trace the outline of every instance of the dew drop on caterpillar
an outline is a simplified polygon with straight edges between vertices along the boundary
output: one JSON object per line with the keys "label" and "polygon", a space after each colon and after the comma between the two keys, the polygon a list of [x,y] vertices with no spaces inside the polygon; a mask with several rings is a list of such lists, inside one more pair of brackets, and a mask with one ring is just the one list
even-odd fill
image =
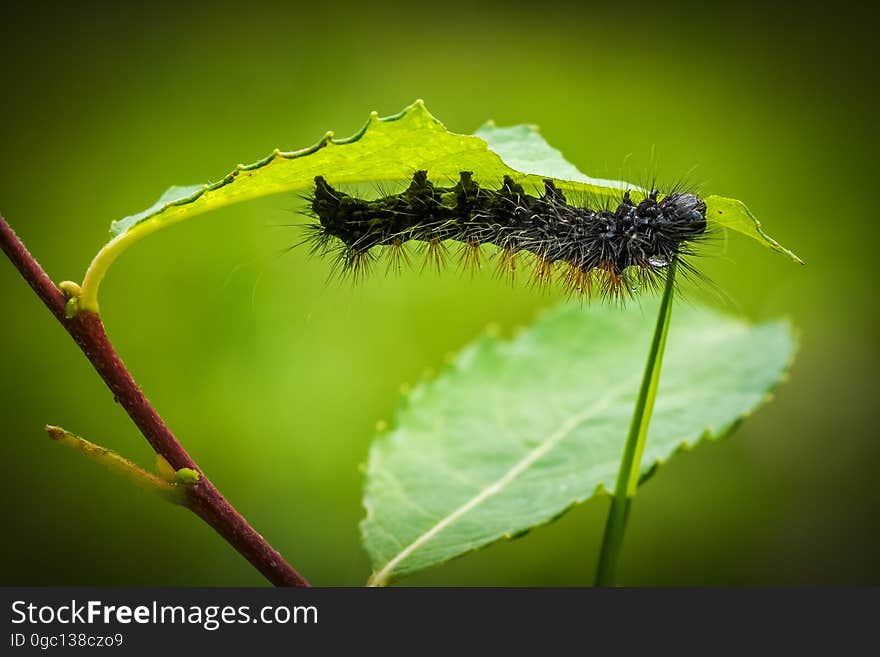
{"label": "dew drop on caterpillar", "polygon": [[412,241],[421,246],[424,268],[442,270],[448,260],[447,243],[460,243],[460,264],[473,270],[484,264],[483,245],[492,245],[500,274],[512,279],[525,256],[532,260],[531,282],[542,287],[557,281],[571,294],[585,298],[597,295],[619,301],[641,289],[655,289],[662,285],[669,262],[693,254],[691,246],[706,234],[706,205],[697,195],[676,190],[663,195],[655,190],[642,194],[624,192],[614,207],[594,203],[572,204],[550,179],[545,179],[543,192],[533,196],[507,175],[497,191],[481,187],[466,170],[454,186],[444,187],[433,184],[424,170],[416,172],[406,190],[370,200],[353,196],[333,188],[322,176],[316,176],[314,192],[308,197],[315,222],[308,227],[312,253],[336,255],[336,269],[357,279],[366,275],[381,252],[387,253],[387,271],[399,270],[412,262],[405,246]]}

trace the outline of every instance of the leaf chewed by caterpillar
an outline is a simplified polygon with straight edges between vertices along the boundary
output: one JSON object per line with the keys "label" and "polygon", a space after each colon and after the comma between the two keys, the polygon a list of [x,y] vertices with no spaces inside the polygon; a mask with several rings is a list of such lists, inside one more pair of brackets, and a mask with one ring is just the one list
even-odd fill
{"label": "leaf chewed by caterpillar", "polygon": [[461,243],[460,260],[467,268],[478,269],[485,259],[482,245],[492,245],[499,271],[512,278],[524,254],[532,261],[532,281],[541,286],[558,280],[570,293],[587,298],[595,294],[619,300],[641,289],[662,286],[667,265],[675,258],[693,254],[690,247],[706,233],[706,205],[696,194],[674,191],[661,196],[654,189],[636,202],[627,190],[615,207],[594,208],[571,204],[550,179],[545,179],[543,194],[532,196],[507,175],[498,190],[483,189],[466,170],[454,186],[440,187],[428,180],[427,171],[417,171],[406,190],[371,200],[357,198],[331,187],[322,176],[315,177],[315,191],[308,199],[317,222],[310,227],[313,253],[336,252],[341,270],[357,278],[366,274],[380,251],[386,251],[389,271],[400,269],[412,262],[405,245],[412,241],[421,244],[425,266],[442,270],[448,258],[447,242]]}

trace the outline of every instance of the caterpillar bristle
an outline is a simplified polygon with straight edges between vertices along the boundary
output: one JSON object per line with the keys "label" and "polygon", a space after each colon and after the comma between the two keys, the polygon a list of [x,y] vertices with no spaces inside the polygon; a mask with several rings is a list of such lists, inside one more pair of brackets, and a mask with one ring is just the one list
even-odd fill
{"label": "caterpillar bristle", "polygon": [[482,246],[480,242],[474,239],[463,243],[459,256],[460,268],[472,276],[476,276],[483,264],[482,251]]}
{"label": "caterpillar bristle", "polygon": [[391,244],[387,245],[386,274],[399,274],[405,269],[411,268],[411,259],[404,240],[399,236],[393,238]]}
{"label": "caterpillar bristle", "polygon": [[335,189],[321,176],[316,176],[314,192],[308,199],[317,222],[309,226],[305,240],[312,254],[323,256],[335,254],[334,274],[360,280],[369,274],[379,255],[386,257],[386,273],[399,272],[412,265],[407,243],[418,243],[423,269],[445,270],[449,259],[448,244],[459,243],[456,255],[459,268],[473,275],[485,265],[487,245],[495,246],[488,260],[495,260],[496,274],[512,283],[526,255],[531,262],[530,285],[544,290],[556,281],[570,295],[587,300],[595,295],[623,304],[641,290],[662,289],[670,262],[679,261],[686,277],[700,278],[701,274],[682,258],[694,254],[693,246],[706,236],[705,202],[678,184],[663,195],[654,186],[624,190],[615,202],[609,196],[572,203],[550,178],[543,180],[543,188],[534,197],[508,175],[496,190],[482,187],[467,170],[461,172],[458,180],[446,187],[433,184],[424,170],[416,171],[406,190],[367,201]]}
{"label": "caterpillar bristle", "polygon": [[496,275],[504,280],[508,281],[512,286],[515,282],[516,273],[518,264],[518,252],[515,246],[508,244],[497,249],[495,255],[497,260],[496,269]]}
{"label": "caterpillar bristle", "polygon": [[354,283],[359,283],[369,276],[372,270],[376,257],[371,251],[351,247],[344,250],[341,257],[338,262],[340,263],[338,274],[341,276],[349,276]]}
{"label": "caterpillar bristle", "polygon": [[538,255],[535,258],[532,271],[532,286],[540,290],[546,290],[552,287],[554,271],[554,262],[543,256]]}
{"label": "caterpillar bristle", "polygon": [[602,281],[603,284],[602,291],[603,296],[615,303],[621,304],[632,294],[632,288],[625,273],[618,270],[614,263],[606,262],[601,265],[601,269],[606,273]]}
{"label": "caterpillar bristle", "polygon": [[448,256],[448,246],[438,237],[433,237],[425,243],[422,270],[426,268],[435,269],[439,275],[446,267]]}
{"label": "caterpillar bristle", "polygon": [[578,266],[567,263],[563,281],[564,288],[569,296],[582,298],[588,300],[592,298],[593,288],[593,271],[585,271]]}

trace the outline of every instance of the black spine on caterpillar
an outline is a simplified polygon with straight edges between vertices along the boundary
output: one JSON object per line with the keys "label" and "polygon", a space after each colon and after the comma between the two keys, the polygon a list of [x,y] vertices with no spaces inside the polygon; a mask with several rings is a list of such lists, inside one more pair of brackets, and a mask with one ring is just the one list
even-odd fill
{"label": "black spine on caterpillar", "polygon": [[313,225],[313,249],[325,253],[337,239],[343,269],[358,276],[365,272],[372,258],[370,250],[378,246],[391,247],[393,261],[398,263],[408,260],[402,249],[405,242],[416,241],[426,245],[428,261],[440,267],[444,259],[443,241],[453,240],[464,244],[464,260],[471,266],[480,265],[480,245],[492,244],[499,250],[499,266],[512,274],[516,267],[517,253],[526,252],[535,256],[534,280],[547,284],[561,264],[567,266],[562,282],[572,293],[591,295],[597,282],[601,293],[617,299],[641,286],[657,287],[671,259],[690,254],[689,246],[706,232],[705,203],[693,193],[672,192],[658,199],[658,192],[652,191],[636,204],[627,190],[615,209],[595,209],[571,204],[551,180],[544,180],[544,193],[537,196],[528,195],[522,186],[506,175],[499,190],[483,189],[472,177],[472,172],[461,172],[459,181],[452,187],[437,187],[427,179],[427,171],[417,171],[406,191],[366,201],[333,189],[322,176],[317,176],[310,207],[320,223]]}

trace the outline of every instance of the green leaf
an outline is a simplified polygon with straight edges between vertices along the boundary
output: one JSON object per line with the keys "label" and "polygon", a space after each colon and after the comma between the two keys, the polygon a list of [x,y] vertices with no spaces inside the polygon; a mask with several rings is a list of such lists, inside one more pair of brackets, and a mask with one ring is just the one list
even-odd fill
{"label": "green leaf", "polygon": [[497,154],[508,166],[521,173],[567,181],[585,183],[599,187],[620,190],[639,188],[633,184],[621,181],[591,178],[582,173],[572,164],[565,160],[560,151],[550,146],[538,131],[537,125],[520,125],[508,127],[498,127],[491,120],[479,128],[475,134],[486,142],[490,150]]}
{"label": "green leaf", "polygon": [[803,265],[804,261],[790,250],[784,247],[764,231],[760,222],[742,202],[737,200],[714,195],[706,198],[707,210],[706,215],[707,221],[733,230],[749,237]]}
{"label": "green leaf", "polygon": [[[81,310],[96,312],[98,288],[108,268],[125,249],[151,233],[216,208],[273,194],[300,192],[312,186],[315,175],[324,175],[333,184],[377,183],[409,180],[416,169],[427,169],[433,180],[454,180],[462,170],[473,171],[477,180],[500,181],[507,174],[524,184],[540,189],[543,178],[553,178],[558,188],[596,197],[618,198],[622,188],[639,189],[625,182],[590,178],[581,173],[545,141],[533,126],[497,127],[487,123],[473,136],[451,133],[426,109],[421,100],[396,115],[380,119],[375,111],[361,130],[350,138],[334,139],[332,131],[313,146],[295,151],[279,150],[249,165],[240,165],[215,183],[171,188],[150,208],[114,222],[111,226],[112,239],[94,259],[83,282],[79,306]],[[743,233],[797,260],[796,256],[763,233],[758,223],[741,203],[718,197],[708,197],[709,219]]]}
{"label": "green leaf", "polygon": [[[396,428],[376,440],[368,457],[364,503],[367,514],[361,525],[364,544],[375,569],[370,583],[378,585],[469,552],[505,537],[510,538],[553,519],[571,506],[613,488],[652,334],[657,303],[649,301],[624,309],[602,305],[565,304],[548,313],[511,342],[484,337],[465,349],[445,373],[416,387],[397,414]],[[734,425],[768,399],[770,390],[783,378],[796,348],[788,323],[779,321],[753,326],[709,310],[682,305],[674,310],[659,390],[642,463],[644,477],[678,450],[724,436]]]}
{"label": "green leaf", "polygon": [[457,175],[460,170],[471,168],[495,177],[514,172],[503,164],[497,156],[489,152],[485,142],[475,137],[450,133],[430,113],[420,100],[398,114],[381,119],[375,111],[360,131],[351,137],[337,140],[330,131],[314,146],[290,152],[278,150],[250,165],[240,165],[217,182],[199,186],[171,188],[148,210],[112,223],[111,234],[118,236],[148,220],[171,224],[207,210],[242,201],[278,193],[299,191],[312,186],[315,175],[325,175],[335,184],[406,180],[419,168],[427,168],[437,177]]}

